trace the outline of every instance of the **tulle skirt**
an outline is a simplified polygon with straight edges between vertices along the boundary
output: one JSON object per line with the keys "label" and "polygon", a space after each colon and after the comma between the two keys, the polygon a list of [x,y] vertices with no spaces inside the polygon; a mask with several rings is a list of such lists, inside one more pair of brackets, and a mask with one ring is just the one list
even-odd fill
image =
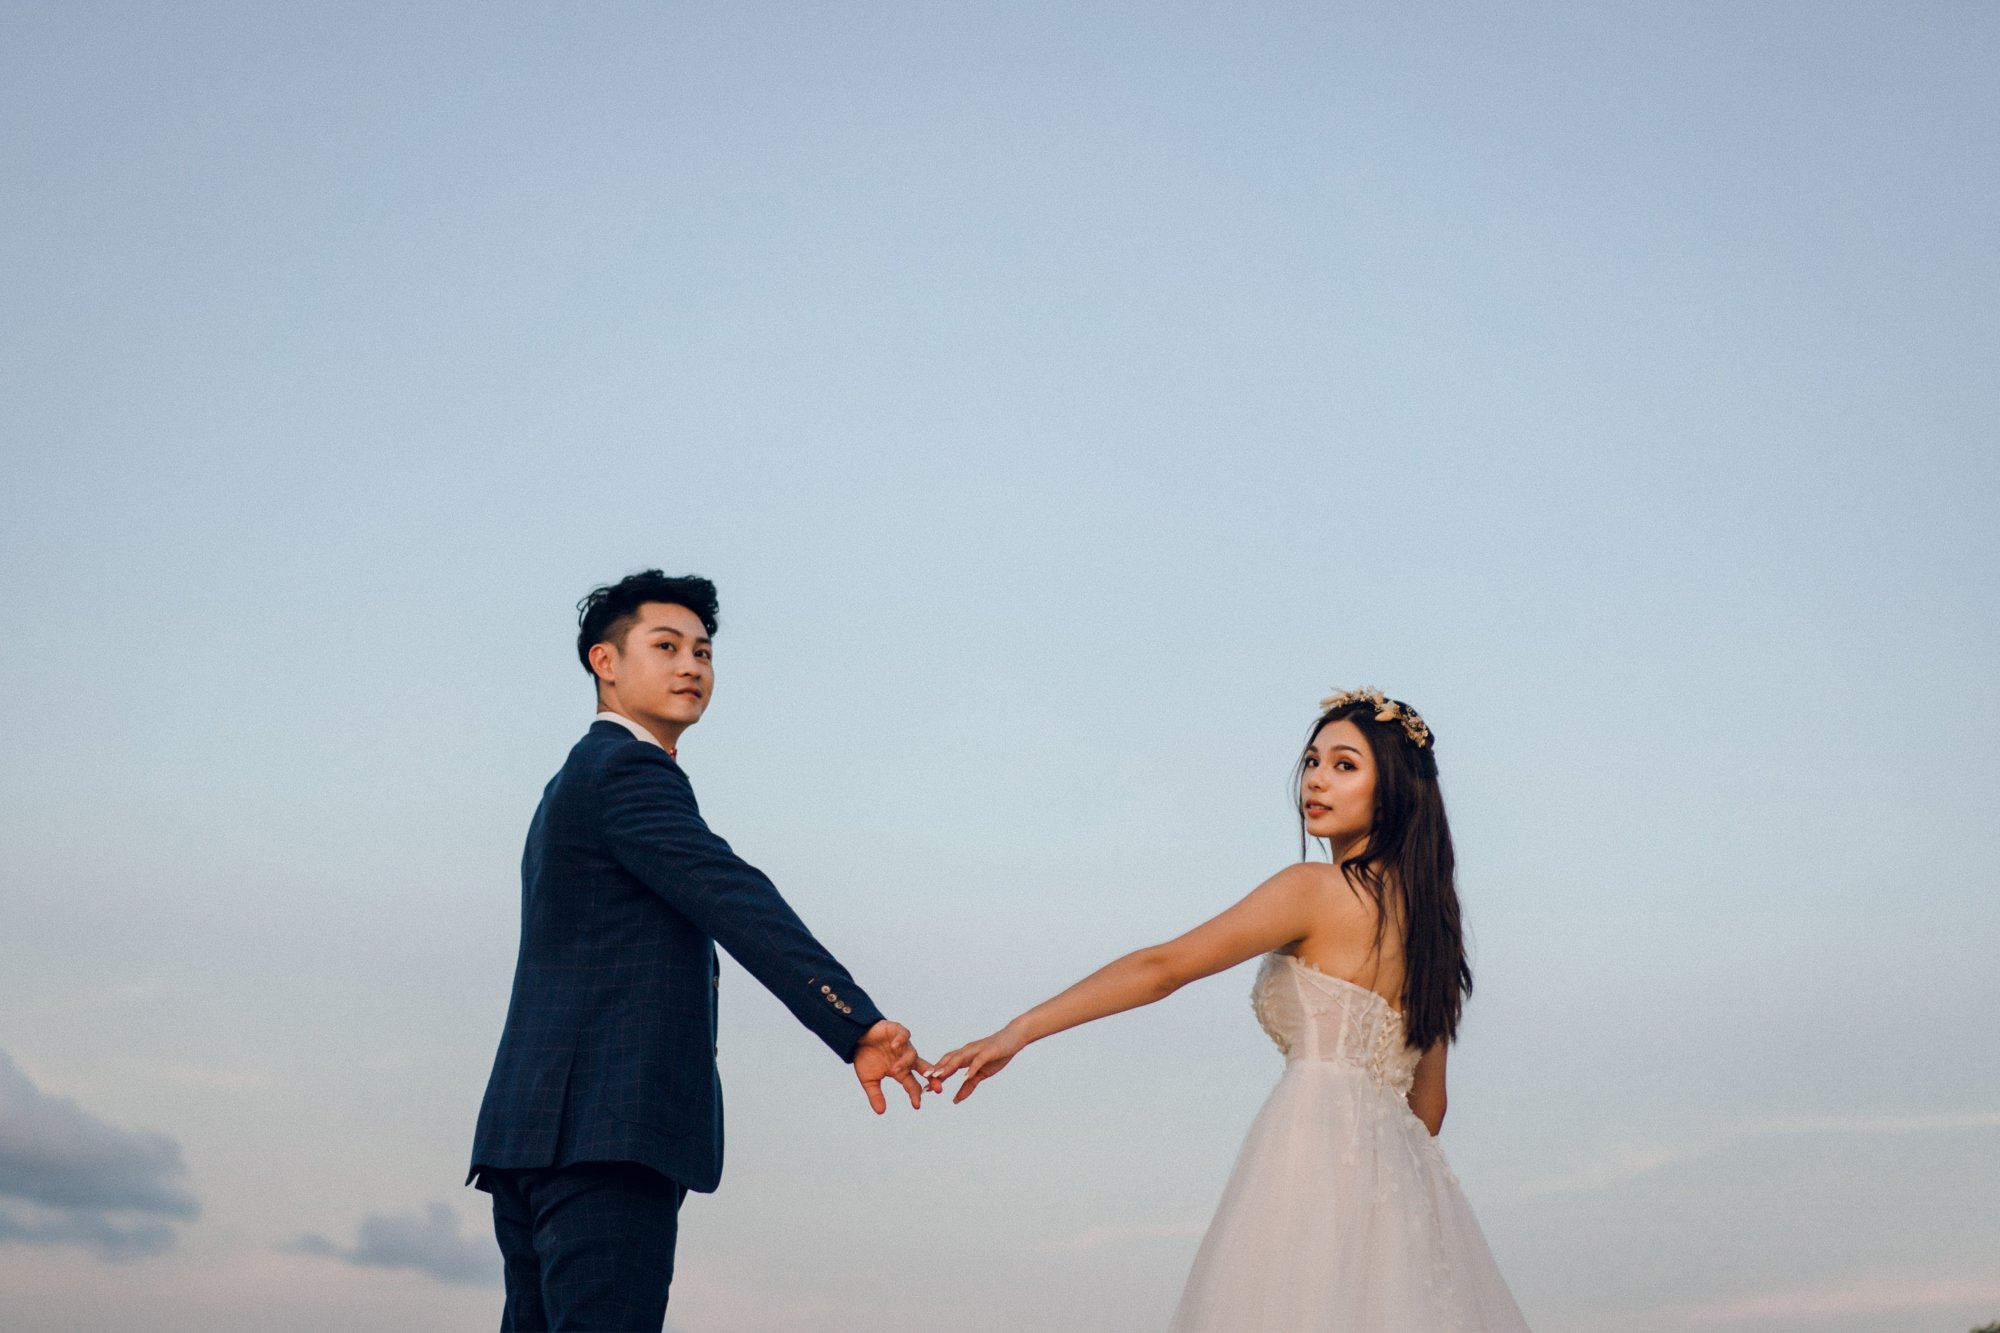
{"label": "tulle skirt", "polygon": [[1170,1327],[1175,1333],[1526,1333],[1526,1326],[1458,1184],[1435,1140],[1396,1092],[1377,1087],[1361,1068],[1350,1063],[1293,1060],[1249,1130]]}

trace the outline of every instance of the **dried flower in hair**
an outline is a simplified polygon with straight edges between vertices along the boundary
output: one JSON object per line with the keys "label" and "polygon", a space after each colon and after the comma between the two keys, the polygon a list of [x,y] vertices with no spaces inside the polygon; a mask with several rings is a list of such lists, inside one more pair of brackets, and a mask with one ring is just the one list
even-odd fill
{"label": "dried flower in hair", "polygon": [[1399,723],[1406,737],[1420,750],[1432,744],[1432,733],[1420,715],[1406,703],[1389,698],[1373,686],[1337,692],[1319,701],[1322,713],[1356,704],[1372,704],[1374,721],[1385,723]]}

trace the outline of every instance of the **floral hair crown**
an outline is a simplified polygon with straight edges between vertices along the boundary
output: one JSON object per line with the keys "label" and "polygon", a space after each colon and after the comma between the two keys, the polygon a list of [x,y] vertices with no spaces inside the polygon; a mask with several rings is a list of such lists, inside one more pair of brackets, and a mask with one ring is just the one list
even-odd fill
{"label": "floral hair crown", "polygon": [[1365,688],[1338,692],[1319,701],[1321,713],[1355,704],[1366,703],[1374,706],[1373,719],[1384,723],[1399,723],[1406,736],[1419,749],[1430,748],[1433,739],[1431,731],[1420,715],[1406,703],[1386,697],[1379,689]]}

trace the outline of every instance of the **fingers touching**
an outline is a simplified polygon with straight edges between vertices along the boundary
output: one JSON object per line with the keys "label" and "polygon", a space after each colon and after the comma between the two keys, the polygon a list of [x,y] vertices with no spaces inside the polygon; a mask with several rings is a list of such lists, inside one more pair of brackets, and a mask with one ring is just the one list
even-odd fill
{"label": "fingers touching", "polygon": [[941,1091],[944,1081],[965,1066],[969,1059],[970,1047],[961,1047],[950,1052],[930,1067],[927,1073],[935,1091]]}
{"label": "fingers touching", "polygon": [[953,1104],[963,1103],[981,1083],[1004,1067],[1012,1052],[991,1050],[988,1042],[975,1042],[952,1051],[930,1067],[927,1075],[932,1093],[941,1093],[947,1080],[962,1070],[966,1075],[953,1097]]}
{"label": "fingers touching", "polygon": [[985,1080],[1000,1072],[1017,1052],[1021,1043],[1010,1038],[988,1038],[961,1046],[934,1063],[924,1060],[912,1046],[907,1028],[885,1020],[870,1030],[856,1054],[854,1069],[876,1115],[887,1112],[883,1084],[891,1080],[901,1085],[914,1109],[920,1109],[924,1093],[941,1094],[949,1077],[962,1072],[965,1076],[952,1099],[954,1105],[965,1101]]}

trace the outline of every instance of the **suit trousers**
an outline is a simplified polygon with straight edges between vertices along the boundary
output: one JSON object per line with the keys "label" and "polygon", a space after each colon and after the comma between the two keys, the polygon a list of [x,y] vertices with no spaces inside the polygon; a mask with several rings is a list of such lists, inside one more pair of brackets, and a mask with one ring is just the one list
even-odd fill
{"label": "suit trousers", "polygon": [[492,1194],[495,1232],[504,1259],[506,1299],[501,1333],[658,1333],[663,1328],[674,1264],[679,1212],[687,1190],[649,1168],[630,1162],[597,1162],[527,1170],[481,1169],[478,1185]]}

